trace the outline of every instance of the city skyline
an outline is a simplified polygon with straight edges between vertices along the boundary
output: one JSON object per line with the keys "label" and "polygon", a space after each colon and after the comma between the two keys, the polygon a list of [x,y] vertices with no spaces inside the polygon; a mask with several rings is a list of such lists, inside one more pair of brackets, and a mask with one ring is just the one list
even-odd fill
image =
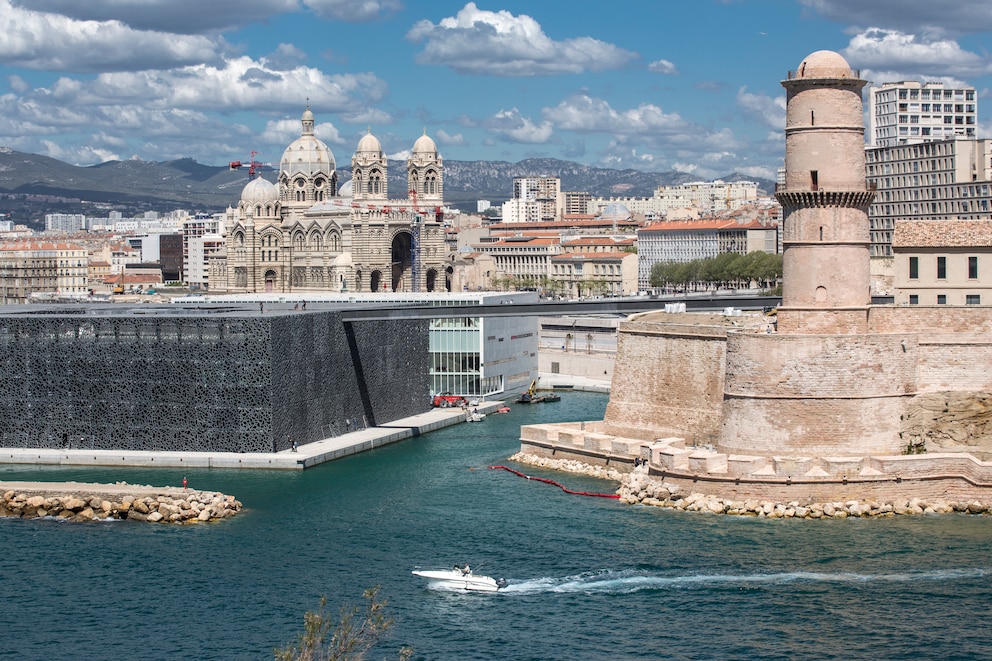
{"label": "city skyline", "polygon": [[391,158],[403,159],[423,130],[433,137],[445,159],[518,161],[529,157],[553,157],[597,166],[655,171],[681,170],[709,179],[734,172],[773,180],[784,155],[785,93],[779,83],[812,50],[837,50],[869,81],[930,80],[975,87],[979,98],[978,137],[992,137],[986,104],[992,90],[992,6],[979,2],[878,0],[867,6],[857,0],[719,0],[677,3],[634,0],[623,5],[539,3],[511,0],[414,2],[410,0],[218,0],[210,2],[148,0],[131,8],[113,0],[0,0],[0,145],[81,165],[132,158],[160,161],[189,157],[210,165],[245,159],[253,149],[263,163],[278,163],[284,149],[300,133],[300,114],[309,102],[316,119],[316,133],[333,150],[338,165],[348,164],[360,136],[371,129]]}

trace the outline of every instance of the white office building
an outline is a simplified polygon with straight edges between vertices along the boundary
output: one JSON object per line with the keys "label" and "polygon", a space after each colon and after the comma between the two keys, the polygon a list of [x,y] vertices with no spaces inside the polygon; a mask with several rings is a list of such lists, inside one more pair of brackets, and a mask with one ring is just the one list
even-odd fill
{"label": "white office building", "polygon": [[923,142],[944,140],[954,137],[976,137],[977,111],[976,91],[974,87],[952,88],[938,82],[901,81],[869,87],[869,144],[873,147],[886,147]]}

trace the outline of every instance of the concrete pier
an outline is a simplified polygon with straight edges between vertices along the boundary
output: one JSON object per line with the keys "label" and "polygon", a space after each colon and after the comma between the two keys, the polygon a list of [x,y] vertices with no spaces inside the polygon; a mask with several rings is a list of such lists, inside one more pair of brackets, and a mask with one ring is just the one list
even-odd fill
{"label": "concrete pier", "polygon": [[16,464],[62,466],[108,466],[154,468],[207,468],[301,470],[466,421],[473,408],[480,413],[491,413],[504,404],[498,401],[488,401],[466,410],[446,408],[433,409],[420,414],[375,427],[360,430],[299,446],[297,451],[285,450],[273,453],[255,453],[164,451],[149,451],[25,448],[0,448],[0,464]]}

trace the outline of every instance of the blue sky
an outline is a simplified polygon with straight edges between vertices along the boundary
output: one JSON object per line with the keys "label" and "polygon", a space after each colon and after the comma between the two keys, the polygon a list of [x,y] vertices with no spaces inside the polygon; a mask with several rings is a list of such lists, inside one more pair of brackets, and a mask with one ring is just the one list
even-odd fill
{"label": "blue sky", "polygon": [[447,160],[520,160],[531,157],[556,157],[598,166],[658,171],[681,170],[712,178],[735,172],[772,179],[783,155],[784,94],[779,82],[813,50],[837,50],[870,81],[931,80],[976,86],[979,93],[979,137],[992,137],[992,3],[987,0],[628,0],[617,1],[503,0],[0,0],[0,145],[84,165],[128,157],[156,161],[187,157],[215,166],[258,150],[259,161],[275,163],[300,131],[300,116],[309,99],[319,135],[331,148],[339,164],[348,164],[358,139],[371,128],[389,155],[401,159],[426,128]]}

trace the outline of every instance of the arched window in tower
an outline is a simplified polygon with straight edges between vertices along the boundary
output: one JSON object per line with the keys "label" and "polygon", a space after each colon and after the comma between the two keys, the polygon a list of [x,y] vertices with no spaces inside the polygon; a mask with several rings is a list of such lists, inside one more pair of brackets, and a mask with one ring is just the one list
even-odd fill
{"label": "arched window in tower", "polygon": [[424,191],[424,195],[437,195],[438,191],[437,182],[437,173],[433,171],[428,171],[425,176]]}
{"label": "arched window in tower", "polygon": [[336,233],[332,233],[329,238],[329,244],[331,252],[340,252],[340,236]]}
{"label": "arched window in tower", "polygon": [[418,193],[422,192],[419,185],[419,178],[416,172],[411,174],[409,182],[410,186],[410,190],[417,191]]}
{"label": "arched window in tower", "polygon": [[812,170],[814,171],[810,171],[810,185],[812,191],[818,191],[818,171]]}
{"label": "arched window in tower", "polygon": [[299,232],[294,235],[294,249],[299,252],[303,252],[305,245],[305,238],[303,232]]}
{"label": "arched window in tower", "polygon": [[255,210],[255,216],[259,218],[262,214],[262,209],[261,205],[256,205]]}
{"label": "arched window in tower", "polygon": [[382,179],[381,172],[377,170],[373,170],[369,176],[369,193],[379,195],[382,191]]}
{"label": "arched window in tower", "polygon": [[311,241],[310,241],[312,249],[318,252],[322,250],[323,240],[321,234],[315,231],[311,236]]}

